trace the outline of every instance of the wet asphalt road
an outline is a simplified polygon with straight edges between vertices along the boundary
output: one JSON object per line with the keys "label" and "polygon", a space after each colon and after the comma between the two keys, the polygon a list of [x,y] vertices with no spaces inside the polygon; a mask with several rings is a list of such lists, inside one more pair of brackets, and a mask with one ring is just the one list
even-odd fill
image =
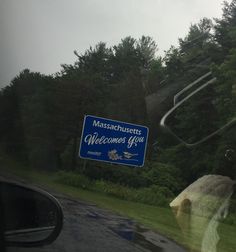
{"label": "wet asphalt road", "polygon": [[138,226],[134,221],[106,210],[98,208],[97,206],[83,201],[72,199],[64,195],[61,195],[51,192],[59,201],[62,205],[64,216],[64,225],[61,233],[55,242],[49,245],[38,248],[8,248],[6,252],[80,252],[78,251],[87,252],[155,252],[186,252],[186,250],[182,248],[172,241],[150,230]]}

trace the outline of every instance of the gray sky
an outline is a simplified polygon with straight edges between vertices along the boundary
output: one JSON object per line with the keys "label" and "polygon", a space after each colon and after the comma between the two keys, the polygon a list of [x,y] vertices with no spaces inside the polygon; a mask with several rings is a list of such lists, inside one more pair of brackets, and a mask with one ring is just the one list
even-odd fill
{"label": "gray sky", "polygon": [[143,35],[152,36],[158,45],[160,55],[164,55],[163,51],[169,49],[170,45],[177,45],[178,37],[183,37],[187,34],[190,24],[197,22],[204,17],[220,17],[222,13],[222,4],[223,0],[0,0],[0,88],[9,84],[11,79],[25,68],[47,74],[55,73],[61,69],[60,64],[65,63],[69,64],[75,62],[76,56],[72,53],[75,50],[82,54],[90,45],[93,46],[100,41],[106,42],[108,46],[116,44],[123,38],[129,35],[135,38],[139,38]]}

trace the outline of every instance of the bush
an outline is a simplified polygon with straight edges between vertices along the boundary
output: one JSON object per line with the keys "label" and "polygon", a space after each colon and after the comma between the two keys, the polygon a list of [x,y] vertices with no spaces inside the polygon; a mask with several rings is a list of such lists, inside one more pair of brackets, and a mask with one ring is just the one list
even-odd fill
{"label": "bush", "polygon": [[96,181],[94,188],[97,191],[122,199],[137,202],[153,205],[163,206],[167,206],[170,198],[173,198],[174,196],[171,191],[168,190],[168,188],[156,186],[156,185],[146,188],[141,188],[137,189],[133,188],[125,187],[118,184],[115,184],[103,181]]}
{"label": "bush", "polygon": [[170,201],[170,198],[174,198],[174,196],[168,189],[164,187],[160,187],[156,185],[154,185],[148,188],[145,188],[137,190],[136,198],[135,201],[136,201],[148,204],[162,206],[167,206]]}
{"label": "bush", "polygon": [[86,177],[79,174],[78,174],[71,172],[59,171],[57,174],[56,179],[55,181],[59,183],[67,185],[84,189],[88,189],[91,188],[92,184],[92,182]]}
{"label": "bush", "polygon": [[121,199],[128,200],[132,200],[132,195],[135,191],[135,189],[126,187],[121,185],[107,182],[100,180],[102,181],[96,181],[94,186],[94,190],[97,191],[113,196]]}
{"label": "bush", "polygon": [[159,189],[160,188],[168,188],[170,192],[174,193],[178,194],[177,193],[181,192],[184,187],[184,183],[181,179],[181,174],[179,170],[175,167],[171,165],[155,162],[151,162],[143,173],[143,176],[148,180],[151,185],[157,185]]}
{"label": "bush", "polygon": [[79,174],[74,173],[70,172],[60,171],[57,175],[56,181],[60,183],[80,188],[89,190],[103,193],[120,199],[132,201],[147,204],[161,206],[167,206],[170,201],[174,196],[172,192],[168,188],[155,185],[149,187],[136,189],[113,183],[102,180],[93,181],[93,182],[86,177]]}
{"label": "bush", "polygon": [[137,188],[149,186],[150,184],[148,179],[144,177],[140,171],[140,168],[130,167],[120,165],[112,164],[99,163],[91,161],[88,161],[86,167],[87,168],[82,171],[80,171],[82,174],[89,178],[93,180],[103,180],[129,187]]}

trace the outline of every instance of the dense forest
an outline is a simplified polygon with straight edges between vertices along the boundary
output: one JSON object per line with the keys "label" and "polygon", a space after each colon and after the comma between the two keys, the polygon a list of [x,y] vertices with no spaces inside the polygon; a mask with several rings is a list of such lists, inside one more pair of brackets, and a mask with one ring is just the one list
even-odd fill
{"label": "dense forest", "polygon": [[[201,94],[200,99],[189,99],[182,112],[177,112],[174,119],[175,129],[186,133],[188,137],[195,136],[202,138],[198,123],[204,130],[206,135],[219,128],[230,119],[234,119],[236,112],[236,0],[230,3],[224,2],[222,18],[212,20],[205,18],[196,24],[192,24],[186,37],[180,39],[177,47],[172,46],[163,57],[158,56],[158,47],[155,41],[149,36],[142,36],[139,40],[128,36],[115,46],[107,47],[106,43],[100,42],[93,48],[91,47],[82,54],[74,51],[77,59],[73,65],[63,64],[60,72],[50,75],[46,75],[26,69],[21,72],[12,80],[10,84],[0,91],[0,149],[11,157],[28,166],[49,171],[72,171],[82,175],[92,180],[106,181],[132,188],[152,188],[177,195],[185,186],[204,174],[221,174],[236,178],[236,127],[232,126],[225,131],[194,147],[188,148],[159,127],[159,122],[162,116],[173,106],[173,95],[171,91],[161,106],[156,108],[156,118],[150,117],[147,107],[147,101],[148,97],[158,94],[166,87],[174,87],[176,93],[193,81],[210,72],[210,78],[216,78],[216,82]],[[145,166],[141,169],[81,160],[78,156],[78,150],[84,115],[88,114],[149,126],[150,130]]]}

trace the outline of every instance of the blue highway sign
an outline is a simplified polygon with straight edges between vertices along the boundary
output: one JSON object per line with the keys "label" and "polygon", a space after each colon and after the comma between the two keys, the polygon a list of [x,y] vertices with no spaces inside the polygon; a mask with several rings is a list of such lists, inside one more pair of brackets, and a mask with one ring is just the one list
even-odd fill
{"label": "blue highway sign", "polygon": [[118,121],[87,115],[84,119],[83,127],[80,145],[79,155],[81,158],[94,160],[126,165],[133,166],[143,166],[144,164],[146,148],[148,136],[148,128],[144,126]]}

